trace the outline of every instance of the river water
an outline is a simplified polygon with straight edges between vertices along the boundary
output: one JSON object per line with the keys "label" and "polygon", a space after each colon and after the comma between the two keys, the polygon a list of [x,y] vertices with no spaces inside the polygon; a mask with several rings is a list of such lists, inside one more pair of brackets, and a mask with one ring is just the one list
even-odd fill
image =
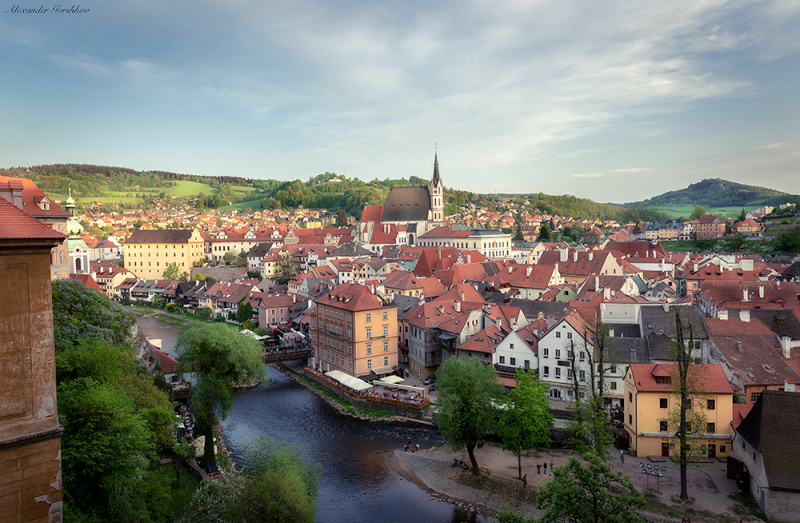
{"label": "river water", "polygon": [[[231,412],[223,423],[225,443],[235,460],[239,460],[243,446],[265,435],[276,441],[283,442],[301,450],[305,459],[321,464],[322,470],[320,485],[317,521],[321,523],[382,522],[412,523],[429,522],[486,522],[482,516],[464,511],[452,504],[437,500],[412,483],[403,479],[388,466],[388,457],[410,440],[424,448],[443,443],[445,439],[434,429],[414,424],[399,424],[361,421],[342,415],[326,402],[289,377],[267,366],[267,384],[238,392]],[[139,318],[140,328],[152,338],[162,338],[164,350],[173,352],[178,328],[155,318]]]}

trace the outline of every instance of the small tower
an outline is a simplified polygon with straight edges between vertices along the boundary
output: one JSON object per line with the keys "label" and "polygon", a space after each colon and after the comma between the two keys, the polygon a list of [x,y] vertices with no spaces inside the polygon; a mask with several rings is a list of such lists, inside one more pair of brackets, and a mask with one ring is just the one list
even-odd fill
{"label": "small tower", "polygon": [[438,152],[435,145],[435,155],[433,177],[432,177],[430,189],[431,193],[431,220],[435,223],[442,223],[444,207],[443,202],[443,186],[439,172],[438,157]]}
{"label": "small tower", "polygon": [[71,187],[69,197],[66,202],[65,208],[71,215],[67,220],[68,247],[70,262],[70,274],[90,274],[90,268],[89,264],[90,260],[89,251],[88,247],[80,235],[85,230],[75,215],[76,207],[75,203],[71,196]]}

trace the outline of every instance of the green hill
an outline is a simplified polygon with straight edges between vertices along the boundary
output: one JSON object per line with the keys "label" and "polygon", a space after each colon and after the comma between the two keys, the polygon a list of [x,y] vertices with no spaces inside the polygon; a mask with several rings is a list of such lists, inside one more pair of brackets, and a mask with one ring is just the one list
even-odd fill
{"label": "green hill", "polygon": [[720,179],[705,179],[680,190],[667,192],[644,201],[623,204],[625,207],[642,209],[650,208],[700,205],[707,208],[741,208],[752,209],[766,205],[775,206],[786,203],[793,203],[798,200],[800,196],[762,187],[747,185]]}

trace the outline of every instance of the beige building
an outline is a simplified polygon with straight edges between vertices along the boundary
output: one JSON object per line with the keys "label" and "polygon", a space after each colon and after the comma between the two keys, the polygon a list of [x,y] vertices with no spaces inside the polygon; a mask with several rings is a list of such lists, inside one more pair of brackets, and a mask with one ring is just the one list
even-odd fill
{"label": "beige building", "polygon": [[357,377],[368,375],[372,372],[379,373],[389,373],[398,363],[398,350],[397,311],[396,306],[390,303],[382,303],[366,286],[348,283],[343,284],[315,300],[316,308],[311,327],[311,341],[314,347],[314,366],[324,372],[339,370],[347,374]]}
{"label": "beige building", "polygon": [[[680,454],[679,442],[674,433],[676,429],[674,421],[679,404],[674,384],[677,380],[677,364],[630,364],[624,379],[625,400],[624,415],[624,426],[630,437],[630,446],[635,450],[632,454],[640,457],[653,456],[674,456]],[[692,445],[696,448],[692,455],[712,458],[730,456],[730,429],[733,416],[733,391],[720,365],[706,364],[691,364],[689,381],[703,389],[692,397],[692,408],[698,416],[692,415],[686,420],[704,418],[705,428],[690,427]]]}
{"label": "beige building", "polygon": [[138,278],[147,279],[162,279],[163,273],[169,265],[174,263],[178,264],[180,272],[189,272],[193,266],[205,263],[204,240],[197,229],[147,230],[140,229],[135,231],[124,244],[124,259],[125,269],[135,274]]}

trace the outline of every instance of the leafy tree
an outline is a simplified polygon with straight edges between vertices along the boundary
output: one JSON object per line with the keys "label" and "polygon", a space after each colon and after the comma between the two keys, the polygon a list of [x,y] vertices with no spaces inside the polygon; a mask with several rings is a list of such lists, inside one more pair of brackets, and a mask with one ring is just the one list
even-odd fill
{"label": "leafy tree", "polygon": [[165,280],[178,280],[181,275],[180,266],[178,263],[170,263],[167,267],[162,274],[162,278]]}
{"label": "leafy tree", "polygon": [[646,506],[645,500],[633,485],[629,477],[619,472],[612,472],[609,466],[594,452],[589,452],[583,455],[584,464],[577,457],[571,456],[567,465],[554,468],[552,480],[540,486],[537,508],[544,509],[544,513],[539,519],[539,523],[555,523],[561,521],[562,516],[575,521],[601,523],[645,523],[648,519],[636,510]]}
{"label": "leafy tree", "polygon": [[474,453],[474,448],[486,432],[495,426],[495,412],[491,401],[500,396],[502,390],[493,367],[473,358],[463,361],[454,357],[446,360],[440,367],[437,373],[438,401],[437,422],[442,433],[454,449],[465,448],[471,461],[473,474],[481,475]]}
{"label": "leafy tree", "polygon": [[210,307],[202,307],[198,312],[198,316],[199,316],[204,319],[206,319],[211,315],[213,311]]}
{"label": "leafy tree", "polygon": [[239,258],[247,260],[248,253],[249,252],[244,249],[243,249],[239,252],[238,256]]}
{"label": "leafy tree", "polygon": [[299,274],[300,268],[300,262],[294,256],[288,255],[281,255],[280,258],[276,264],[276,271],[279,279],[288,280]]}
{"label": "leafy tree", "polygon": [[538,241],[543,242],[548,242],[551,240],[550,229],[549,225],[546,223],[542,223],[540,227],[538,237]]}
{"label": "leafy tree", "polygon": [[524,449],[547,444],[549,440],[549,430],[553,423],[553,417],[549,410],[548,385],[540,380],[533,372],[522,369],[518,369],[515,373],[516,384],[514,390],[503,399],[504,409],[500,417],[500,425],[498,433],[503,443],[504,450],[510,450],[518,459],[518,475],[522,480],[521,463],[521,456]]}
{"label": "leafy tree", "polygon": [[746,220],[746,211],[743,207],[738,218],[738,222],[741,222]]}
{"label": "leafy tree", "polygon": [[702,206],[698,205],[697,205],[692,212],[690,216],[691,220],[696,220],[706,215],[706,211]]}
{"label": "leafy tree", "polygon": [[227,251],[223,256],[224,261],[229,263],[235,260],[237,256],[233,251]]}
{"label": "leafy tree", "polygon": [[196,417],[197,434],[205,436],[205,455],[207,461],[214,461],[214,450],[212,428],[218,417],[224,420],[232,407],[234,387],[252,382],[257,379],[265,380],[264,365],[262,359],[263,348],[259,342],[247,336],[241,336],[231,328],[221,324],[207,324],[200,327],[185,327],[180,330],[176,347],[178,351],[179,373],[194,373],[196,377],[195,383],[191,385],[192,404]]}
{"label": "leafy tree", "polygon": [[252,320],[252,305],[250,301],[244,301],[244,300],[238,304],[237,316],[237,320],[241,323],[247,322]]}
{"label": "leafy tree", "polygon": [[247,273],[247,277],[253,279],[257,279],[261,280],[262,278],[262,274],[257,271],[248,271]]}
{"label": "leafy tree", "polygon": [[337,213],[337,227],[343,227],[347,226],[347,214],[345,210],[343,209],[339,209]]}

